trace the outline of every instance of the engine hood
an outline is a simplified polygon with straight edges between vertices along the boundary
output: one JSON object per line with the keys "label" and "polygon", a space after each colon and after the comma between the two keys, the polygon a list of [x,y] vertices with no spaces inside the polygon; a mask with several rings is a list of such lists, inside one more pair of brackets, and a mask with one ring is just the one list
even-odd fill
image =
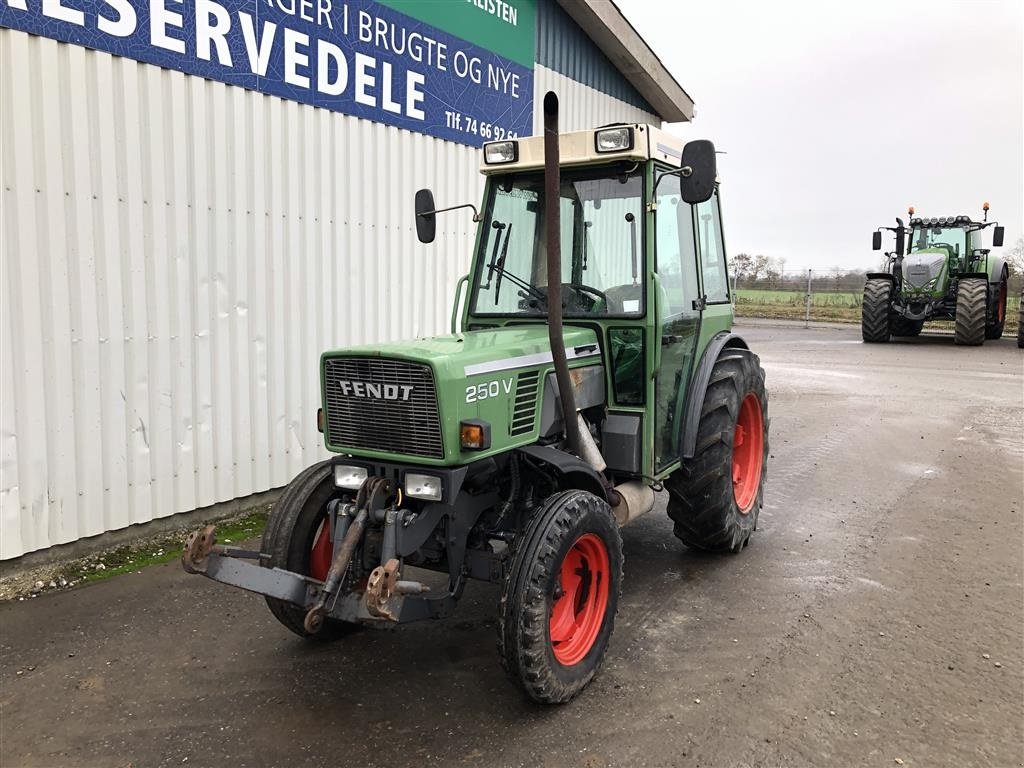
{"label": "engine hood", "polygon": [[[321,361],[321,379],[325,426],[325,446],[332,451],[360,458],[446,466],[467,464],[499,452],[536,442],[541,429],[559,415],[552,403],[557,391],[546,384],[553,367],[547,325],[538,324],[490,329],[385,344],[358,346],[324,352]],[[589,328],[564,327],[565,348],[575,387],[587,391],[590,405],[605,402],[605,375],[596,333]],[[491,443],[484,449],[462,449],[459,424],[469,419],[487,428]]]}
{"label": "engine hood", "polygon": [[904,257],[902,263],[902,271],[905,287],[916,293],[927,291],[931,293],[942,293],[944,289],[944,282],[943,278],[948,264],[948,254],[943,248],[912,253]]}
{"label": "engine hood", "polygon": [[[429,365],[436,371],[438,378],[451,379],[471,378],[506,371],[543,366],[552,362],[547,325],[537,324],[481,330],[460,334],[450,334],[398,342],[351,347],[324,352],[323,357],[382,357],[419,362]],[[589,329],[566,326],[563,335],[567,357],[570,362],[600,354],[595,332]]]}

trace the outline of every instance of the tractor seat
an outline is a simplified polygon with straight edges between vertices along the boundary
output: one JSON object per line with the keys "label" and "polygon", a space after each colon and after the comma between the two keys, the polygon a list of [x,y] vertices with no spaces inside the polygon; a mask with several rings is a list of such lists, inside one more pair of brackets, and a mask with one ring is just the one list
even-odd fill
{"label": "tractor seat", "polygon": [[628,284],[627,285],[613,286],[604,291],[607,301],[607,314],[640,314],[643,308],[643,287],[640,283],[636,285]]}

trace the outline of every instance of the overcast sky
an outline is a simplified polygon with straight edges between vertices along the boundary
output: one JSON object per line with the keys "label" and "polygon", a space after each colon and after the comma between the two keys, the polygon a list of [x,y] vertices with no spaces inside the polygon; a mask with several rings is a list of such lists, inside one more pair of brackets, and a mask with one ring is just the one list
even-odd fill
{"label": "overcast sky", "polygon": [[892,224],[913,203],[919,216],[967,215],[980,219],[982,202],[991,202],[990,216],[1006,226],[1006,245],[1016,243],[1024,225],[1024,4],[1019,0],[851,0],[847,2],[788,0],[732,0],[665,2],[658,0],[616,0],[617,4],[697,104],[694,123],[670,126],[685,138],[708,138],[728,154],[718,156],[728,250],[786,258],[786,269],[875,266],[877,257],[869,248],[873,228]]}

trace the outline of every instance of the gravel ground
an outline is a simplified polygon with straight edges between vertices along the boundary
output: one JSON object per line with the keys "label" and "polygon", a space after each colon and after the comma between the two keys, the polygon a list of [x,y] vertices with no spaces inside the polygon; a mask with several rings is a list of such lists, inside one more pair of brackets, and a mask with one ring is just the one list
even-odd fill
{"label": "gravel ground", "polygon": [[739,556],[711,557],[688,551],[673,538],[663,505],[625,530],[626,578],[615,632],[603,672],[578,700],[559,709],[532,706],[503,678],[495,652],[494,587],[472,584],[453,619],[387,632],[365,631],[332,646],[307,646],[275,623],[259,598],[184,574],[175,563],[0,607],[0,764],[7,766],[249,765],[472,766],[1014,766],[1024,764],[1024,437],[1024,356],[1009,339],[966,350],[940,334],[877,347],[860,344],[858,328],[764,322],[742,328],[768,371],[773,435],[766,505],[751,546]]}

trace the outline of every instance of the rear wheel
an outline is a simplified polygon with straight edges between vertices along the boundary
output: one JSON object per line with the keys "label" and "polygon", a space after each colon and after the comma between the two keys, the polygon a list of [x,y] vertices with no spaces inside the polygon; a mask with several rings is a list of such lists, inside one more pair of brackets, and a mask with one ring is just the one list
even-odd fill
{"label": "rear wheel", "polygon": [[1001,338],[1004,329],[1008,294],[1008,275],[1004,270],[1000,282],[996,285],[994,307],[986,323],[985,334],[986,339],[993,340]]}
{"label": "rear wheel", "polygon": [[704,400],[694,456],[684,461],[665,483],[669,492],[668,513],[674,523],[674,534],[688,546],[705,550],[740,552],[756,528],[757,516],[762,505],[768,452],[768,404],[763,371],[756,355],[746,350],[725,349],[715,364]]}
{"label": "rear wheel", "polygon": [[958,283],[955,315],[954,338],[955,344],[973,346],[983,345],[986,335],[987,297],[988,283],[986,278],[962,278]]}
{"label": "rear wheel", "polygon": [[621,586],[623,561],[621,537],[609,505],[591,493],[572,489],[549,497],[517,538],[499,604],[499,650],[503,667],[533,700],[543,703],[564,703],[573,698],[590,682],[601,664],[611,636]]}
{"label": "rear wheel", "polygon": [[889,318],[891,301],[892,281],[884,278],[871,278],[866,281],[863,294],[862,307],[862,338],[864,342],[873,343],[881,343],[888,342],[890,338]]}
{"label": "rear wheel", "polygon": [[[270,556],[265,565],[272,568],[276,567],[322,580],[326,578],[333,554],[333,548],[327,523],[327,506],[329,501],[337,495],[331,462],[325,461],[304,470],[287,487],[270,514],[263,538],[261,551]],[[282,600],[267,597],[266,601],[272,613],[284,626],[301,637],[321,641],[334,640],[350,632],[356,625],[328,618],[317,633],[311,634],[304,627],[305,609]]]}
{"label": "rear wheel", "polygon": [[890,325],[892,336],[911,337],[916,337],[921,333],[924,322],[911,320],[899,315],[895,315],[891,318]]}

